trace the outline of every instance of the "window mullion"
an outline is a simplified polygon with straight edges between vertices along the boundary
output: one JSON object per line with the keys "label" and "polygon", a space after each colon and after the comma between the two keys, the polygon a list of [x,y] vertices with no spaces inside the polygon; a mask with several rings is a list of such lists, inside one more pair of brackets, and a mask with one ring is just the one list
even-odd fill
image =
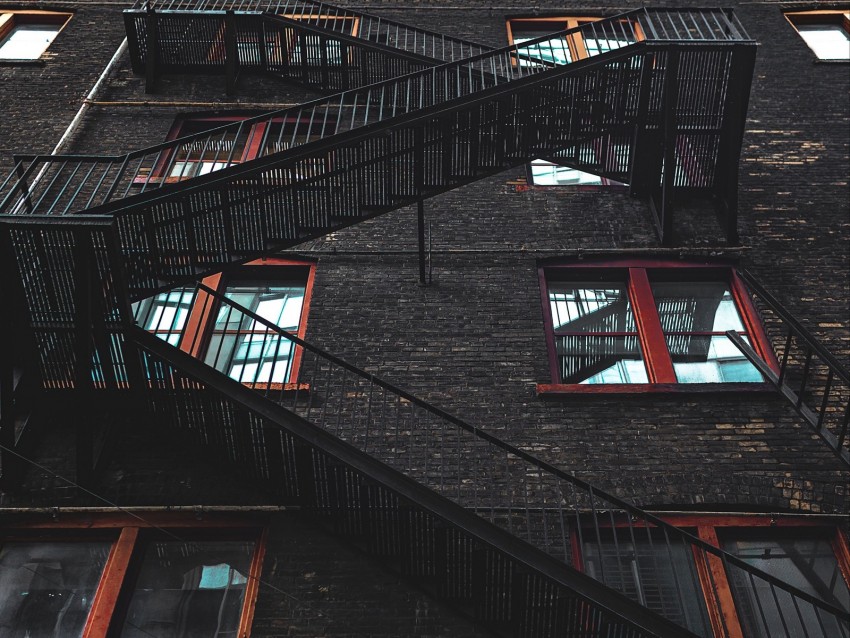
{"label": "window mullion", "polygon": [[117,541],[113,546],[104,569],[82,636],[84,638],[105,638],[107,634],[114,611],[139,533],[139,527],[124,527]]}
{"label": "window mullion", "polygon": [[677,379],[675,373],[647,275],[646,270],[642,268],[629,268],[629,297],[634,310],[635,320],[639,334],[640,342],[645,360],[650,383],[676,383]]}
{"label": "window mullion", "polygon": [[[694,552],[700,556],[697,560],[699,577],[702,585],[711,620],[715,633],[732,638],[743,638],[744,634],[739,621],[733,599],[730,585],[721,559],[695,547]],[[720,549],[719,540],[714,526],[697,526],[697,534],[701,540]],[[717,627],[716,623],[721,623],[722,627]]]}

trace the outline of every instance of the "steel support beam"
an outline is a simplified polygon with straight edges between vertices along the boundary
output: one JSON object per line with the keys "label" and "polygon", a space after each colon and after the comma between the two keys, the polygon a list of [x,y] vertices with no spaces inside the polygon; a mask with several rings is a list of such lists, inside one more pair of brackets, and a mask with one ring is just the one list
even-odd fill
{"label": "steel support beam", "polygon": [[663,127],[663,165],[660,188],[654,190],[651,199],[651,205],[656,219],[660,241],[663,246],[671,246],[673,241],[673,227],[676,161],[677,121],[678,89],[679,49],[675,44],[668,48],[664,82]]}
{"label": "steel support beam", "polygon": [[723,120],[717,159],[716,207],[719,220],[726,233],[728,243],[734,245],[739,243],[737,216],[738,216],[738,195],[739,167],[749,99],[755,64],[756,49],[752,46],[734,45],[731,52]]}
{"label": "steel support beam", "polygon": [[154,9],[148,6],[145,16],[145,28],[146,34],[145,49],[146,53],[145,76],[145,92],[150,94],[155,92],[158,80],[159,68],[159,46],[158,17]]}
{"label": "steel support beam", "polygon": [[225,65],[226,95],[234,95],[236,92],[236,87],[238,76],[238,51],[236,33],[236,18],[233,10],[228,10],[225,15],[224,22],[224,39]]}
{"label": "steel support beam", "polygon": [[74,296],[75,346],[73,416],[75,426],[76,446],[76,481],[83,486],[90,484],[93,477],[94,463],[94,451],[93,416],[90,412],[93,406],[92,380],[93,272],[92,247],[89,233],[84,229],[77,229],[74,233]]}

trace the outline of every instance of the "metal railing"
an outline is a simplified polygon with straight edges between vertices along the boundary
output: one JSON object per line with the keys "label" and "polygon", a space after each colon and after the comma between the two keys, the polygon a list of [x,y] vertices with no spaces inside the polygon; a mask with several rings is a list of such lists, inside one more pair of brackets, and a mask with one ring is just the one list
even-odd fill
{"label": "metal railing", "polygon": [[[187,168],[204,160],[218,169],[235,168],[237,160],[222,146],[215,151],[217,140],[233,140],[229,148],[236,148],[262,124],[266,128],[259,156],[285,157],[287,153],[337,134],[365,128],[466,99],[472,99],[478,92],[555,69],[559,65],[545,61],[544,50],[551,50],[553,38],[559,38],[567,56],[571,36],[600,43],[591,58],[642,42],[678,42],[690,34],[691,42],[712,43],[741,41],[747,37],[737,20],[719,9],[690,12],[642,9],[511,46],[314,101],[295,108],[284,109],[119,156],[16,156],[16,166],[0,186],[0,214],[64,214],[94,208],[190,176],[174,168],[178,161]],[[691,28],[678,27],[677,23],[690,24]],[[699,22],[715,25],[710,30]]]}
{"label": "metal railing", "polygon": [[[850,637],[850,619],[847,612],[786,583],[672,525],[433,406],[403,390],[308,343],[199,283],[195,290],[195,309],[229,327],[227,345],[202,333],[188,333],[185,326],[158,326],[147,317],[136,318],[152,332],[180,334],[170,342],[330,433],[558,559],[583,568],[600,582],[621,592],[698,635],[730,635],[730,627],[718,625],[702,602],[702,591],[719,606],[717,591],[729,581],[737,595],[754,597],[761,612],[748,614],[747,622],[769,636]],[[238,353],[255,352],[254,368],[247,369]]]}
{"label": "metal railing", "polygon": [[847,433],[850,428],[850,374],[822,344],[747,271],[739,271],[739,275],[746,283],[754,304],[761,310],[766,330],[775,336],[774,361],[766,362],[734,331],[726,334],[746,357],[777,389],[845,465],[850,466],[850,438]]}
{"label": "metal railing", "polygon": [[142,15],[149,9],[165,15],[185,14],[189,16],[200,13],[234,11],[240,14],[260,13],[294,18],[303,23],[341,34],[346,33],[364,41],[393,47],[431,59],[446,61],[458,60],[480,54],[492,49],[492,47],[409,25],[370,14],[324,3],[301,0],[282,2],[267,0],[256,2],[233,0],[162,0],[157,2],[140,1],[124,13],[135,16]]}

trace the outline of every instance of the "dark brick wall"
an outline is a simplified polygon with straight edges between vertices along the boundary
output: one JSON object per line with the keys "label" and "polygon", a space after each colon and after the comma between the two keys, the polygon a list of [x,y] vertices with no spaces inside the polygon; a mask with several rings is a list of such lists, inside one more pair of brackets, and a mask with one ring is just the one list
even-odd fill
{"label": "dark brick wall", "polygon": [[[404,209],[298,247],[293,253],[318,258],[307,339],[540,456],[639,504],[672,509],[847,512],[847,474],[778,396],[768,393],[542,399],[535,394],[535,384],[549,381],[537,269],[542,260],[607,255],[727,258],[749,269],[845,363],[850,362],[848,235],[850,231],[850,120],[848,64],[820,64],[782,16],[780,5],[742,3],[735,11],[760,44],[740,169],[740,246],[728,247],[710,212],[700,203],[682,204],[683,225],[676,249],[659,248],[646,204],[617,189],[518,188],[525,171],[510,171],[427,201],[426,216],[432,230],[434,285],[422,288],[417,282],[415,209]],[[299,520],[275,526],[265,574],[328,612],[328,617],[282,618],[274,596],[260,596],[256,635],[473,635],[441,607],[426,632],[414,623],[433,604],[322,535],[307,531]],[[42,65],[0,66],[3,90],[0,117],[0,162],[8,167],[10,151],[49,152],[121,40],[123,27],[116,7],[81,5]],[[176,114],[204,110],[287,106],[316,95],[270,78],[241,78],[237,96],[226,97],[222,77],[165,77],[155,95],[144,94],[144,79],[132,74],[126,57],[85,119],[68,151],[117,153],[162,141]],[[116,447],[99,490],[122,504],[262,503],[268,501],[208,463],[151,438],[128,432]],[[371,12],[498,46],[505,40],[504,16],[564,11],[560,2],[495,7],[483,0],[462,2],[369,2]],[[4,505],[88,502],[47,472],[32,471],[25,495],[3,499]],[[67,434],[57,426],[41,447],[45,463],[57,472],[69,471]],[[346,587],[362,569],[370,574],[358,592]],[[370,625],[376,605],[388,611],[379,628]],[[599,4],[571,4],[570,12],[594,13]],[[630,1],[605,9],[608,14],[641,5]]]}
{"label": "dark brick wall", "polygon": [[[415,210],[405,209],[301,246],[294,252],[319,258],[308,336],[323,347],[383,375],[476,424],[485,424],[516,445],[531,446],[546,459],[607,483],[613,467],[619,479],[608,487],[646,504],[677,506],[730,503],[786,509],[843,507],[830,488],[838,473],[838,466],[774,395],[618,398],[594,397],[548,401],[535,396],[535,384],[549,380],[536,268],[541,260],[601,255],[688,257],[722,256],[750,269],[844,361],[848,360],[847,273],[848,74],[846,65],[818,63],[775,6],[745,4],[739,7],[740,18],[760,44],[741,168],[741,246],[729,247],[703,204],[684,202],[681,208],[682,229],[676,249],[660,249],[645,204],[616,189],[518,188],[525,171],[514,170],[434,198],[425,205],[433,239],[434,286],[423,288],[416,284]],[[237,96],[225,97],[222,77],[166,76],[155,95],[145,95],[143,78],[133,75],[125,58],[76,133],[73,151],[115,153],[162,141],[177,113],[199,111],[218,105],[223,109],[294,104],[313,94],[269,78],[242,77]],[[120,18],[113,8],[82,8],[50,50],[52,58],[40,67],[0,67],[14,91],[7,96],[3,124],[22,122],[3,144],[48,149],[63,129],[58,95],[83,96],[122,36]],[[437,3],[372,7],[390,17],[497,45],[505,38],[504,16],[561,11],[555,4],[533,8],[466,3],[461,7]],[[823,484],[824,502],[802,503],[785,495],[784,482],[805,480]],[[31,88],[22,88],[24,74],[39,74],[40,108],[27,107]],[[80,51],[76,39],[98,43]],[[744,488],[728,490],[730,476]],[[702,467],[697,479],[689,469]]]}

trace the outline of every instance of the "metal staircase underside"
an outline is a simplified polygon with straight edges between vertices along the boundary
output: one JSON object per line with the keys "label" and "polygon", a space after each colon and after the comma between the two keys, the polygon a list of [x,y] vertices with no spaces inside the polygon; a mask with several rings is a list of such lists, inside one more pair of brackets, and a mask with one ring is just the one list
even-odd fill
{"label": "metal staircase underside", "polygon": [[[274,491],[309,504],[339,532],[362,543],[506,635],[646,636],[731,635],[728,626],[661,616],[614,590],[603,574],[597,581],[567,566],[571,536],[594,528],[598,547],[617,541],[619,524],[652,540],[659,529],[697,557],[710,575],[719,561],[790,595],[796,604],[833,619],[827,627],[849,634],[840,610],[800,592],[525,454],[327,355],[315,359],[320,373],[336,364],[360,380],[355,391],[342,379],[324,386],[317,376],[311,381],[306,413],[297,395],[280,394],[276,403],[196,359],[135,327],[130,304],[158,291],[422,200],[543,155],[608,174],[653,200],[662,237],[671,239],[673,192],[688,190],[718,197],[733,239],[735,176],[755,47],[737,22],[722,11],[686,12],[639,10],[563,33],[563,38],[592,38],[610,43],[600,55],[559,66],[540,59],[538,46],[552,36],[434,66],[416,48],[394,53],[401,43],[359,28],[364,51],[390,59],[382,82],[120,156],[21,156],[13,173],[0,187],[1,292],[21,314],[5,316],[7,342],[22,334],[2,369],[0,433],[7,448],[17,446],[16,389],[33,387],[17,379],[35,376],[47,390],[73,390],[82,409],[99,394],[146,396],[151,412],[213,448]],[[477,459],[498,464],[481,475],[519,481],[484,517],[474,477],[451,476],[447,493],[448,465],[427,455],[432,446],[409,436],[406,468],[373,444],[390,433],[357,409],[372,414],[375,387],[398,401],[398,419],[438,419],[432,442],[472,445]],[[296,25],[307,10],[293,7],[259,17],[265,34],[279,27],[278,41],[299,28],[302,62],[318,48],[319,70],[281,65],[281,75],[329,88],[356,76],[329,73],[328,51],[361,45],[315,21]],[[213,32],[239,56],[269,53],[269,39],[240,49],[236,14],[223,14]],[[83,474],[96,465],[95,434],[80,417],[78,457]],[[259,138],[257,158],[239,164],[232,152],[247,137]],[[205,160],[221,170],[191,175]],[[309,37],[324,29],[329,39],[312,46]],[[498,453],[477,454],[482,441]],[[532,507],[527,500],[536,492],[544,499]],[[412,555],[411,537],[423,539]],[[3,455],[3,474],[13,467]],[[228,54],[215,63],[234,64]],[[680,601],[688,593],[675,585]]]}

